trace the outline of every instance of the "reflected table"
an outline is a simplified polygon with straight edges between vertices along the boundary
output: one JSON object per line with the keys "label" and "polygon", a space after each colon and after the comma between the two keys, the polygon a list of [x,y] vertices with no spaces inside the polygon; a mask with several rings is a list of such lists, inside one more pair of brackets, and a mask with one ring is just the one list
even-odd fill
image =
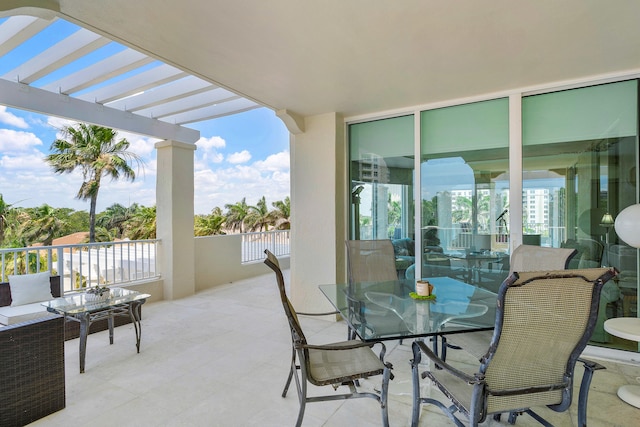
{"label": "reflected table", "polygon": [[[612,335],[625,339],[633,341],[640,342],[640,318],[623,317],[619,318],[614,318],[606,320],[604,324],[605,331]],[[624,385],[619,388],[617,394],[620,399],[633,406],[640,408],[640,385]]]}
{"label": "reflected table", "polygon": [[434,277],[426,279],[434,286],[435,300],[420,300],[411,298],[410,293],[415,290],[415,280],[400,280],[384,282],[367,282],[348,284],[335,284],[319,285],[320,289],[347,322],[352,330],[364,341],[388,340],[460,333],[493,329],[495,320],[496,294],[449,277]]}
{"label": "reflected table", "polygon": [[84,373],[85,367],[86,343],[91,323],[106,318],[108,323],[110,344],[113,344],[114,316],[128,316],[135,327],[137,352],[139,353],[141,336],[140,307],[151,295],[121,288],[110,288],[110,297],[102,301],[87,301],[85,293],[80,293],[66,296],[42,303],[49,312],[63,315],[67,321],[75,321],[80,323],[79,354],[80,373]]}

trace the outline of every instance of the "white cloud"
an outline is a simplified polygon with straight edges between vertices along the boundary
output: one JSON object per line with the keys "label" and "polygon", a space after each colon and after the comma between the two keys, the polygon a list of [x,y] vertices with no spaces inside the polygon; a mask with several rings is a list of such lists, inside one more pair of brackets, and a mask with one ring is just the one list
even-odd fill
{"label": "white cloud", "polygon": [[0,166],[3,175],[8,174],[18,175],[23,174],[32,175],[51,171],[50,167],[44,160],[43,154],[37,151],[33,153],[16,155],[4,154],[0,159]]}
{"label": "white cloud", "polygon": [[208,163],[215,163],[213,164],[221,163],[224,159],[224,155],[217,150],[221,148],[225,148],[226,144],[225,140],[219,136],[215,136],[210,138],[200,138],[196,143],[197,149],[195,154],[196,170],[200,170],[208,168]]}
{"label": "white cloud", "polygon": [[264,195],[270,208],[271,203],[278,200],[282,200],[290,194],[289,154],[286,150],[282,152],[269,156],[264,160],[257,161],[249,165],[236,165],[232,167],[211,169],[205,165],[201,168],[196,170],[194,181],[195,189],[195,204],[194,209],[196,213],[209,213],[215,206],[224,209],[225,204],[238,202],[244,197],[249,205],[254,205]]}
{"label": "white cloud", "polygon": [[201,137],[196,143],[197,147],[206,150],[222,148],[225,148],[226,142],[222,137],[218,136],[214,136],[209,138]]}
{"label": "white cloud", "polygon": [[160,140],[156,138],[152,138],[128,132],[118,131],[116,138],[118,140],[125,138],[130,144],[129,152],[130,151],[144,158],[149,156],[155,153],[155,144]]}
{"label": "white cloud", "polygon": [[254,164],[255,167],[261,170],[270,171],[290,170],[290,155],[288,151],[284,151],[282,152],[270,155],[263,161],[256,161]]}
{"label": "white cloud", "polygon": [[52,127],[58,130],[56,134],[56,138],[63,138],[65,135],[60,131],[65,127],[74,125],[78,122],[62,118],[51,116],[47,116],[47,124]]}
{"label": "white cloud", "polygon": [[26,129],[29,127],[27,123],[24,119],[6,111],[7,107],[5,106],[0,106],[0,123],[4,123],[10,126],[16,127],[22,129]]}
{"label": "white cloud", "polygon": [[0,151],[5,154],[10,153],[28,152],[33,150],[37,146],[43,145],[42,141],[34,134],[29,132],[11,130],[9,129],[0,129]]}
{"label": "white cloud", "polygon": [[227,156],[227,161],[230,163],[235,164],[239,164],[248,162],[251,158],[251,155],[248,150],[244,150],[240,152],[233,153]]}

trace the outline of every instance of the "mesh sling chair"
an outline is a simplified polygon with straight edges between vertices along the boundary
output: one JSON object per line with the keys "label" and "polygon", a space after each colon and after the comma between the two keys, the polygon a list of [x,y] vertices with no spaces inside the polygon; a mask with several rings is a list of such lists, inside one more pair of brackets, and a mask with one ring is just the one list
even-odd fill
{"label": "mesh sling chair", "polygon": [[[514,271],[523,272],[553,270],[564,270],[568,268],[571,261],[577,253],[576,249],[568,248],[559,248],[543,247],[531,245],[520,245],[513,252],[510,259],[509,275]],[[481,331],[477,332],[466,333],[443,336],[443,345],[441,355],[442,359],[446,361],[446,354],[447,348],[459,349],[463,349],[474,356],[479,359],[484,355],[490,343],[493,331]]]}
{"label": "mesh sling chair", "polygon": [[395,265],[395,256],[392,241],[388,240],[346,240],[347,254],[348,276],[349,283],[364,282],[378,282],[389,281],[398,279],[397,271]]}
{"label": "mesh sling chair", "polygon": [[[354,283],[371,282],[379,282],[394,281],[398,279],[398,275],[395,264],[395,255],[392,241],[388,240],[346,240],[347,258],[347,267],[349,290]],[[366,306],[355,300],[347,293],[346,298],[349,303],[350,320],[352,324],[357,325],[367,324],[363,318],[374,316],[387,316],[386,311]],[[349,327],[348,332],[348,339],[355,339],[357,333]],[[387,331],[372,331],[373,334],[383,334]]]}
{"label": "mesh sling chair", "polygon": [[[308,344],[298,320],[298,316],[286,294],[284,279],[277,259],[270,251],[264,250],[267,257],[264,262],[275,273],[282,303],[290,328],[292,340],[292,356],[290,372],[281,397],[285,397],[292,379],[294,377],[300,405],[296,426],[301,426],[304,415],[306,403],[324,401],[366,397],[375,399],[380,403],[382,414],[382,425],[388,426],[388,409],[387,405],[388,387],[391,377],[391,365],[384,362],[385,346],[380,342],[345,341],[323,345],[312,345]],[[307,382],[317,386],[333,385],[335,391],[341,385],[349,386],[350,393],[307,397]],[[356,384],[358,380],[379,375],[383,376],[379,393],[373,392],[358,391]],[[377,344],[382,348],[378,355],[370,348]]]}
{"label": "mesh sling chair", "polygon": [[[578,399],[578,426],[586,426],[587,400],[590,383],[594,370],[604,368],[596,363],[578,359],[590,338],[596,322],[600,293],[603,285],[617,273],[612,269],[600,269],[566,270],[514,273],[503,282],[499,290],[495,329],[489,348],[476,373],[468,374],[443,361],[421,342],[413,343],[412,373],[414,394],[412,425],[417,426],[420,414],[421,404],[435,404],[458,426],[463,426],[458,414],[468,419],[470,426],[476,426],[492,413],[497,420],[501,413],[510,412],[509,422],[514,423],[517,415],[524,412],[545,426],[553,426],[530,408],[546,406],[557,412],[565,411],[571,406],[575,363],[580,360],[585,367]],[[420,376],[431,380],[453,404],[449,407],[435,399],[420,397]],[[419,374],[419,364],[422,352],[439,368]]]}

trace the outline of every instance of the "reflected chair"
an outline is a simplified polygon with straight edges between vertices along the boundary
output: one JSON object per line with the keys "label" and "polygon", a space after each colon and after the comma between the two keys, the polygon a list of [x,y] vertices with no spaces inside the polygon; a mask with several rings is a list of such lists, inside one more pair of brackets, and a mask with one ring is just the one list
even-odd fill
{"label": "reflected chair", "polygon": [[[346,240],[347,258],[347,267],[349,290],[355,283],[372,282],[379,282],[394,281],[398,279],[398,275],[395,264],[395,253],[391,240]],[[387,312],[366,307],[362,307],[360,303],[350,308],[350,312],[354,313],[354,318],[359,322],[364,322],[363,317],[378,316],[385,316]],[[356,335],[355,331],[350,328],[348,330],[348,339],[354,339]],[[352,300],[347,293],[347,301]]]}
{"label": "reflected chair", "polygon": [[[577,361],[582,362],[585,368],[578,399],[578,426],[586,426],[587,403],[589,387],[594,370],[604,368],[596,363],[579,359],[595,327],[601,289],[606,282],[616,274],[614,269],[598,268],[596,269],[547,271],[513,273],[502,284],[499,291],[495,328],[487,353],[481,360],[477,371],[471,374],[458,369],[440,359],[422,342],[414,341],[412,362],[413,397],[412,425],[417,427],[422,403],[436,405],[459,427],[464,425],[458,417],[465,417],[471,426],[476,426],[492,413],[497,420],[501,413],[510,413],[509,421],[512,425],[519,414],[527,413],[543,425],[552,425],[530,408],[545,406],[557,412],[568,411],[572,401],[574,370]],[[448,406],[435,399],[420,396],[420,377],[432,381],[453,404]],[[419,373],[422,352],[439,368]]]}
{"label": "reflected chair", "polygon": [[378,282],[389,281],[398,279],[397,271],[395,267],[395,257],[393,245],[391,240],[346,240],[348,280],[350,284],[360,282]]}
{"label": "reflected chair", "polygon": [[[572,259],[577,255],[576,249],[570,248],[559,248],[543,247],[531,245],[520,245],[512,253],[509,264],[509,275],[515,271],[522,272],[553,270],[564,270],[568,268]],[[493,331],[481,331],[444,336],[441,356],[445,361],[447,348],[459,349],[463,349],[477,358],[480,359],[484,354],[492,337]]]}
{"label": "reflected chair", "polygon": [[[292,379],[294,377],[300,405],[296,426],[301,426],[304,415],[306,403],[368,397],[379,401],[382,413],[382,425],[389,426],[387,399],[389,382],[391,378],[391,364],[383,362],[386,348],[382,342],[365,342],[353,340],[321,345],[312,345],[308,343],[299,322],[298,317],[286,293],[284,279],[277,259],[269,250],[265,250],[266,258],[264,262],[275,273],[281,300],[290,328],[292,340],[292,357],[289,375],[281,397],[285,397]],[[339,385],[348,386],[350,393],[315,396],[307,396],[307,383],[318,386],[332,385],[336,391]],[[382,375],[381,387],[379,392],[358,391],[357,380]],[[380,353],[376,354],[372,348],[375,344],[381,347]]]}

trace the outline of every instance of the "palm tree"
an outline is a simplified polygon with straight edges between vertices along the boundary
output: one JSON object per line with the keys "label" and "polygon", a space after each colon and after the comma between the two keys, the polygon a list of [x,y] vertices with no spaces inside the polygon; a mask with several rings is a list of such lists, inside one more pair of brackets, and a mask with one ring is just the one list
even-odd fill
{"label": "palm tree", "polygon": [[3,198],[2,194],[0,194],[0,246],[1,248],[5,238],[5,231],[8,225],[9,219],[9,214],[11,210],[12,205],[5,202]]}
{"label": "palm tree", "polygon": [[215,207],[210,215],[198,215],[195,217],[194,232],[194,236],[206,236],[220,234],[224,234],[222,230],[225,221],[225,217],[220,208]]}
{"label": "palm tree", "polygon": [[142,162],[138,156],[128,150],[130,143],[125,139],[116,140],[117,132],[112,129],[90,124],[78,123],[74,126],[66,126],[62,130],[67,139],[56,139],[51,146],[52,153],[44,158],[57,173],[72,173],[77,167],[82,170],[84,180],[76,196],[79,200],[90,200],[89,225],[89,242],[95,242],[96,203],[102,177],[110,176],[114,181],[122,177],[130,181],[135,181],[135,172],[129,163],[134,160],[139,166]]}
{"label": "palm tree", "polygon": [[127,223],[127,229],[126,233],[128,238],[132,240],[151,239],[156,238],[156,206],[150,207],[139,206],[131,218]]}
{"label": "palm tree", "polygon": [[272,203],[272,205],[275,209],[270,212],[271,217],[276,229],[283,230],[290,229],[290,197],[288,196],[282,201],[277,201]]}
{"label": "palm tree", "polygon": [[256,206],[249,206],[249,212],[245,218],[245,221],[252,231],[256,231],[268,230],[268,225],[272,222],[272,218],[267,207],[266,200],[264,196],[258,200]]}
{"label": "palm tree", "polygon": [[37,242],[41,242],[46,246],[52,245],[53,239],[59,235],[64,226],[64,222],[58,217],[58,210],[46,204],[41,206],[36,208],[30,209],[30,213],[27,221],[22,220],[20,233],[23,239],[30,244]]}
{"label": "palm tree", "polygon": [[108,230],[116,230],[116,237],[122,237],[126,227],[126,223],[134,214],[138,210],[138,205],[135,203],[128,208],[127,208],[120,204],[116,203],[106,208],[102,213],[100,213],[96,220],[96,226],[103,227]]}
{"label": "palm tree", "polygon": [[230,227],[231,231],[238,229],[241,234],[245,231],[243,227],[245,219],[249,213],[249,207],[246,203],[246,198],[243,198],[241,201],[234,204],[225,204],[225,208],[227,209],[226,218],[226,223],[228,227]]}

